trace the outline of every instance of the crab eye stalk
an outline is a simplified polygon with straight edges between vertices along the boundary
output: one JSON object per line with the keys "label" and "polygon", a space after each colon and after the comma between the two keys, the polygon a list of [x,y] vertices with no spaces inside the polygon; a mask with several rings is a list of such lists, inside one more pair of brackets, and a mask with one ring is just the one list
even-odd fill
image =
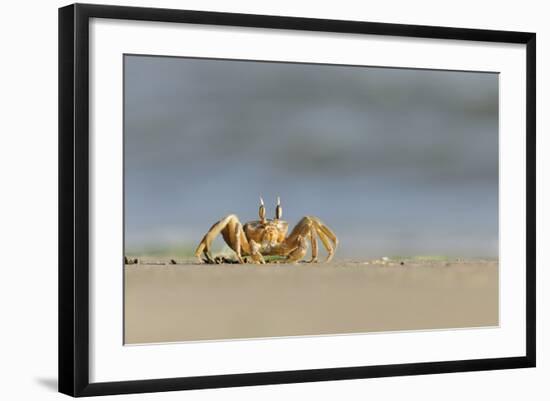
{"label": "crab eye stalk", "polygon": [[276,219],[280,219],[282,216],[282,208],[280,203],[280,197],[277,197],[277,203],[275,211],[275,217]]}
{"label": "crab eye stalk", "polygon": [[260,201],[259,214],[260,219],[263,223],[265,221],[266,211],[262,197],[260,197]]}

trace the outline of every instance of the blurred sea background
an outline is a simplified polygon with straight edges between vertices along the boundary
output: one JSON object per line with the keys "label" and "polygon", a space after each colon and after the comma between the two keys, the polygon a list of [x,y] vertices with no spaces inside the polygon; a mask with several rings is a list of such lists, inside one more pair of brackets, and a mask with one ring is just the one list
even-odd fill
{"label": "blurred sea background", "polygon": [[[498,257],[498,73],[488,73],[201,59],[125,55],[124,65],[124,112],[125,254],[188,257],[213,222],[230,213],[236,213],[242,222],[256,220],[260,194],[265,199],[269,217],[273,217],[276,195],[282,198],[283,216],[293,227],[303,215],[318,215],[338,236],[341,242],[335,258],[370,258],[401,255],[442,255],[450,257]],[[216,240],[218,250],[223,247],[223,239]]]}

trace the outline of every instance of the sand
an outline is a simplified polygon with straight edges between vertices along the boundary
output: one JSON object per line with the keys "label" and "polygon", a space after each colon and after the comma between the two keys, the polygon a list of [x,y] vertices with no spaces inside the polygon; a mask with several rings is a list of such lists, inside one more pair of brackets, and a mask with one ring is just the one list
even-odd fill
{"label": "sand", "polygon": [[200,265],[190,262],[174,265],[138,264],[125,266],[125,344],[295,336],[321,335],[391,331],[498,326],[498,261],[413,262],[397,263],[346,261],[335,261],[328,264],[270,265]]}

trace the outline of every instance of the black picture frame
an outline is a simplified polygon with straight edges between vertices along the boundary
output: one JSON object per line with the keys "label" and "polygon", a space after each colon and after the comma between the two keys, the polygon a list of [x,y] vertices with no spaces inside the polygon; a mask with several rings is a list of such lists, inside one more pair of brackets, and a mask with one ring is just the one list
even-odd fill
{"label": "black picture frame", "polygon": [[[536,33],[455,28],[273,16],[100,5],[74,4],[59,9],[59,282],[59,391],[72,396],[87,396],[212,388],[336,380],[534,367],[536,363],[536,307],[535,303],[536,259],[535,253],[536,239],[536,169],[536,122]],[[526,147],[527,153],[526,204],[526,335],[525,354],[515,357],[487,359],[441,361],[387,365],[252,373],[112,382],[90,383],[89,376],[89,207],[89,115],[89,80],[88,76],[89,46],[89,22],[91,18],[151,21],[228,26],[395,36],[526,44]]]}

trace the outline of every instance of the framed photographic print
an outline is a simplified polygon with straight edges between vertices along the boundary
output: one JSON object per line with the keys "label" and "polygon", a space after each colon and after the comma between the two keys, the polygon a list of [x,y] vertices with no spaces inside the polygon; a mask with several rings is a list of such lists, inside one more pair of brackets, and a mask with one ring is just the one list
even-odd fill
{"label": "framed photographic print", "polygon": [[84,396],[530,367],[535,366],[535,38],[532,33],[209,12],[76,4],[59,9],[59,390],[72,396]]}

